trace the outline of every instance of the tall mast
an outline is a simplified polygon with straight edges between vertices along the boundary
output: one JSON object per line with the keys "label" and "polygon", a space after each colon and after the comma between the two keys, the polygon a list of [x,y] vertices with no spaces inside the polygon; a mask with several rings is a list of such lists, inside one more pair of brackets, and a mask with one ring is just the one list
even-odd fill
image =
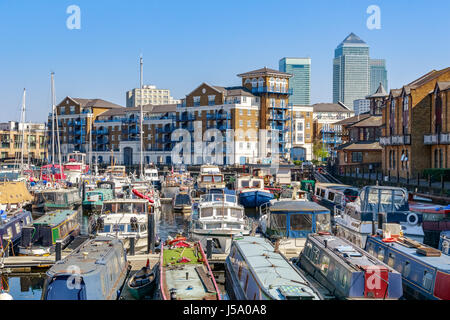
{"label": "tall mast", "polygon": [[52,117],[52,124],[51,128],[52,132],[52,144],[51,142],[52,150],[52,155],[51,160],[52,158],[52,163],[54,166],[55,152],[55,106],[53,103],[53,89],[54,91],[53,84],[53,71],[51,74],[51,91]]}
{"label": "tall mast", "polygon": [[23,96],[22,106],[20,124],[18,125],[21,125],[22,136],[21,151],[21,167],[20,172],[22,176],[23,174],[23,165],[24,167],[23,160],[25,148],[25,114],[26,94],[26,90],[24,87]]}
{"label": "tall mast", "polygon": [[143,110],[142,99],[143,79],[143,58],[141,54],[140,61],[140,87],[141,91],[140,108],[140,176],[143,177],[143,136],[144,132],[143,127]]}
{"label": "tall mast", "polygon": [[[59,168],[62,178],[62,170],[61,157],[60,140],[59,133],[58,116],[57,112],[54,111],[55,122],[56,128],[56,141],[58,149],[58,158]],[[56,102],[54,86],[54,72],[51,72],[51,78],[52,98],[52,106],[53,110],[56,110]],[[53,163],[54,165],[54,160]]]}

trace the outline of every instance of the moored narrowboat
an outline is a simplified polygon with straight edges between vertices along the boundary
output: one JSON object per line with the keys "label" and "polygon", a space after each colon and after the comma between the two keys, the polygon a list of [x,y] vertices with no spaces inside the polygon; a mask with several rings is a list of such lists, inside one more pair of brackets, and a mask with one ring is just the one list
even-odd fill
{"label": "moored narrowboat", "polygon": [[34,221],[33,225],[29,227],[23,227],[22,232],[21,241],[19,247],[19,255],[35,255],[39,256],[48,255],[54,252],[56,241],[59,240],[62,242],[62,247],[64,248],[80,233],[81,221],[81,210],[59,210],[50,212],[38,219]]}
{"label": "moored narrowboat", "polygon": [[449,288],[450,280],[450,256],[441,253],[441,251],[405,237],[394,236],[387,238],[378,235],[368,237],[365,250],[401,273],[403,282],[403,289],[404,297],[408,299],[427,300],[450,300],[450,292]]}
{"label": "moored narrowboat", "polygon": [[259,177],[255,177],[250,175],[242,175],[237,178],[236,183],[236,188],[238,195],[239,199],[239,203],[246,208],[255,208],[259,207],[265,203],[269,202],[275,196],[268,190],[264,190],[264,179]]}
{"label": "moored narrowboat", "polygon": [[305,247],[296,264],[315,279],[320,285],[324,287],[338,299],[398,299],[402,297],[402,285],[401,274],[381,261],[345,239],[325,233],[318,234],[309,234]]}
{"label": "moored narrowboat", "polygon": [[221,300],[221,294],[214,277],[200,242],[187,242],[185,238],[181,237],[165,241],[167,242],[161,248],[158,279],[159,279],[159,295],[162,300]]}
{"label": "moored narrowboat", "polygon": [[7,248],[8,253],[15,254],[17,251],[18,247],[22,234],[22,229],[27,226],[31,225],[33,220],[30,212],[23,209],[16,209],[9,212],[4,212],[0,211],[0,257],[2,252],[1,249],[6,250]]}
{"label": "moored narrowboat", "polygon": [[450,255],[450,231],[444,231],[442,232],[441,232],[439,244],[439,250],[441,250],[443,254]]}
{"label": "moored narrowboat", "polygon": [[260,237],[249,237],[234,238],[230,253],[226,259],[225,265],[226,275],[226,287],[231,299],[236,300],[321,300],[322,296],[317,290],[305,277],[302,271],[296,269],[284,256],[277,252],[269,241]]}
{"label": "moored narrowboat", "polygon": [[55,263],[46,273],[47,277],[42,292],[42,300],[117,300],[121,295],[124,284],[129,272],[129,268],[123,243],[119,240],[108,237],[96,237],[85,242],[83,245],[63,259]]}
{"label": "moored narrowboat", "polygon": [[34,193],[34,198],[32,206],[33,213],[38,212],[47,212],[55,210],[62,210],[67,209],[71,210],[76,209],[81,205],[82,201],[78,188],[60,188],[58,189],[50,189],[36,190]]}

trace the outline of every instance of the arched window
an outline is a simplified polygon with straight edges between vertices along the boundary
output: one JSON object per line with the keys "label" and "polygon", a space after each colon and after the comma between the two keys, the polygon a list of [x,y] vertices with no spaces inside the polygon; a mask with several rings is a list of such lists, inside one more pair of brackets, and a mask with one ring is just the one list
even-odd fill
{"label": "arched window", "polygon": [[391,135],[395,133],[394,131],[395,125],[395,98],[393,98],[391,99],[390,108],[390,116],[389,120],[390,134]]}
{"label": "arched window", "polygon": [[254,78],[252,80],[252,87],[257,87],[257,80],[258,79]]}
{"label": "arched window", "polygon": [[269,80],[269,85],[271,90],[273,90],[275,85],[275,82],[273,77],[272,76]]}
{"label": "arched window", "polygon": [[434,168],[439,168],[438,155],[438,149],[435,149],[434,154]]}
{"label": "arched window", "polygon": [[408,127],[409,109],[409,97],[405,94],[403,98],[403,119],[402,132],[403,134],[407,134],[408,132]]}
{"label": "arched window", "polygon": [[261,76],[258,80],[258,87],[263,87],[264,85],[264,80]]}

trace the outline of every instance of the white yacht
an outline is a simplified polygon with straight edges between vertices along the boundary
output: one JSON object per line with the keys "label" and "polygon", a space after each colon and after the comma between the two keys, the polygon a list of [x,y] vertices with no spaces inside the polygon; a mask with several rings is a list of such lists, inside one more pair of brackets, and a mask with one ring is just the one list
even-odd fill
{"label": "white yacht", "polygon": [[201,196],[198,206],[194,206],[190,228],[191,237],[195,240],[200,242],[206,248],[208,238],[213,239],[213,253],[229,253],[232,242],[233,235],[241,235],[245,236],[250,234],[250,222],[244,213],[244,207],[238,204],[236,195],[221,193],[210,193]]}

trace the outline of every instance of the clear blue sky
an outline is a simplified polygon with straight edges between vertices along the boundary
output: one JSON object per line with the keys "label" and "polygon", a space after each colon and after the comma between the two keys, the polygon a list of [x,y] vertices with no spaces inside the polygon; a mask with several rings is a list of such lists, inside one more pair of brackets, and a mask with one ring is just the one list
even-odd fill
{"label": "clear blue sky", "polygon": [[[102,98],[124,106],[126,91],[139,85],[139,54],[144,55],[144,83],[171,89],[174,98],[182,98],[202,82],[218,85],[240,85],[240,80],[235,74],[266,66],[278,69],[278,60],[284,56],[298,57],[310,57],[312,61],[311,102],[332,102],[332,60],[335,47],[352,31],[369,44],[371,58],[383,58],[387,60],[389,88],[400,87],[432,69],[440,69],[450,66],[449,16],[450,2],[446,0],[439,1],[375,0],[308,1],[304,0],[267,1],[263,0],[220,1],[212,0],[170,1],[130,0],[126,1],[100,0],[0,0],[0,99],[1,121],[19,120],[22,89],[27,88],[27,120],[44,121],[50,109],[50,72],[55,71],[56,98],[58,103],[66,96],[85,98]],[[370,30],[366,27],[367,7],[374,4],[381,8],[381,30]],[[81,8],[81,30],[66,29],[67,7],[74,4]]]}

